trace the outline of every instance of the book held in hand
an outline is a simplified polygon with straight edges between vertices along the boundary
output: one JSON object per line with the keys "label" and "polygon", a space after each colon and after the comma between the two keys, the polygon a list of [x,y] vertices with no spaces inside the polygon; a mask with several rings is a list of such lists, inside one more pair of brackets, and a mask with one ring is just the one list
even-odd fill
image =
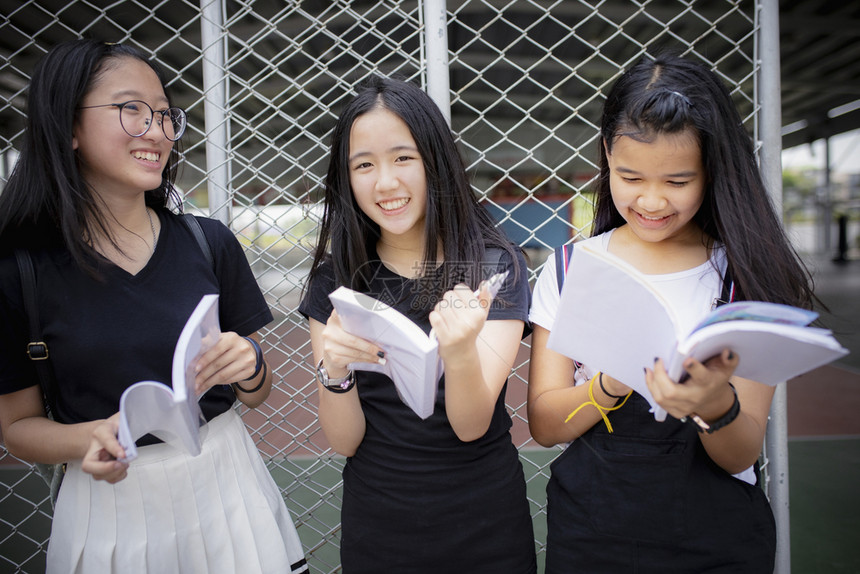
{"label": "book held in hand", "polygon": [[653,399],[645,382],[644,367],[653,368],[654,358],[661,358],[671,379],[681,382],[686,374],[682,364],[689,356],[703,362],[729,349],[738,355],[740,361],[733,375],[771,385],[775,385],[837,359],[848,353],[828,330],[809,326],[818,313],[790,306],[756,301],[742,301],[718,306],[688,333],[681,332],[673,308],[650,283],[647,277],[629,264],[613,255],[586,245],[577,245],[573,252],[567,277],[564,282],[557,316],[547,343],[549,348],[614,377],[647,399],[657,420],[665,420],[666,413]]}
{"label": "book held in hand", "polygon": [[196,359],[217,343],[220,333],[218,312],[218,295],[204,295],[184,326],[176,343],[172,365],[172,388],[161,382],[143,381],[133,384],[125,390],[120,399],[120,415],[118,439],[126,454],[125,463],[137,457],[136,440],[150,433],[165,442],[180,446],[196,457],[201,451],[199,427],[206,422],[198,405],[198,397],[194,388]]}
{"label": "book held in hand", "polygon": [[[444,366],[438,352],[438,343],[433,333],[427,334],[414,322],[394,308],[367,295],[342,286],[328,295],[340,319],[344,330],[350,334],[372,342],[385,350],[386,365],[375,363],[350,363],[349,369],[378,372],[388,376],[394,383],[400,399],[421,418],[426,419],[433,413],[439,380],[444,373]],[[490,296],[494,299],[510,272],[506,271],[493,275],[487,282]]]}
{"label": "book held in hand", "polygon": [[372,342],[382,348],[386,355],[386,364],[370,363],[350,363],[349,369],[379,372],[389,377],[394,383],[401,400],[424,420],[433,413],[438,382],[443,373],[443,365],[438,353],[438,344],[435,337],[427,336],[419,326],[397,310],[367,295],[342,286],[328,295],[346,332]]}

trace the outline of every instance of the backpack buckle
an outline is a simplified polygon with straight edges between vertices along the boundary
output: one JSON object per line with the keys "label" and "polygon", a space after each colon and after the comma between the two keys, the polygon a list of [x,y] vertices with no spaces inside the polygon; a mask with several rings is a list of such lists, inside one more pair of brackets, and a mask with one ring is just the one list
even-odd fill
{"label": "backpack buckle", "polygon": [[31,360],[36,361],[47,360],[49,356],[47,343],[40,341],[38,342],[31,342],[27,344],[27,354]]}

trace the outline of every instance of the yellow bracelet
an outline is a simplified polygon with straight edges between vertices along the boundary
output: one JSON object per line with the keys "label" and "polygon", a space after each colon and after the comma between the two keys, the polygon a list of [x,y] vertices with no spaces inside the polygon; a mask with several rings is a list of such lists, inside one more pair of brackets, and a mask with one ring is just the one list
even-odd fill
{"label": "yellow bracelet", "polygon": [[626,395],[621,403],[613,407],[604,407],[598,403],[596,401],[593,394],[593,387],[595,380],[597,380],[601,374],[601,372],[597,372],[590,380],[588,384],[588,389],[589,401],[585,402],[580,405],[565,419],[565,423],[569,422],[572,417],[581,409],[587,405],[593,405],[599,412],[606,426],[609,433],[613,432],[612,426],[606,414],[607,413],[621,408],[626,402],[632,393],[632,390]]}

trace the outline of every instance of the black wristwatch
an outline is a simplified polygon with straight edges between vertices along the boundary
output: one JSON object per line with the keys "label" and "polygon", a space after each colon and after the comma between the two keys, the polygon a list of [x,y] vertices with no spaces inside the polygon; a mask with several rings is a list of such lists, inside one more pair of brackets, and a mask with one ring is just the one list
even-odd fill
{"label": "black wristwatch", "polygon": [[701,433],[711,434],[733,422],[737,417],[740,411],[740,405],[736,390],[730,382],[729,385],[732,390],[734,398],[733,402],[729,410],[720,418],[710,423],[705,422],[702,418],[695,414],[690,417],[697,426],[697,430]]}
{"label": "black wristwatch", "polygon": [[344,377],[334,378],[330,378],[323,364],[323,360],[320,360],[317,366],[316,373],[316,378],[319,383],[328,390],[335,393],[345,393],[352,389],[355,384],[354,372],[351,369]]}

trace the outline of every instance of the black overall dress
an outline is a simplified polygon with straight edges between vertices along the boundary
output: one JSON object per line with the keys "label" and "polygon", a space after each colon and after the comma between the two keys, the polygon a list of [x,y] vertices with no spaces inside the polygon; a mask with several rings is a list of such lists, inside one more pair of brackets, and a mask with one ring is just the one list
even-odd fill
{"label": "black overall dress", "polygon": [[715,464],[705,452],[693,422],[682,423],[668,415],[664,422],[656,422],[645,399],[634,392],[624,407],[608,414],[615,432],[610,434],[601,420],[554,461],[548,487],[548,534],[546,573],[697,573],[714,572],[773,573],[776,540],[773,514],[762,489],[733,477]]}

